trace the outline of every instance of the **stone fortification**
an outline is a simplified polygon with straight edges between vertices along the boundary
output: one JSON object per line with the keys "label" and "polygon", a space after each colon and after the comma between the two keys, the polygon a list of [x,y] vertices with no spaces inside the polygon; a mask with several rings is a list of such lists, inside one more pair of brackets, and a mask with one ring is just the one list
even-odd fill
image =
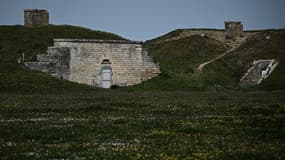
{"label": "stone fortification", "polygon": [[234,40],[236,39],[244,36],[243,28],[243,24],[239,21],[225,21],[225,39],[228,40]]}
{"label": "stone fortification", "polygon": [[45,26],[49,24],[49,14],[47,10],[39,9],[25,9],[24,12],[24,26],[28,27],[41,26]]}
{"label": "stone fortification", "polygon": [[109,88],[113,85],[122,86],[128,86],[140,83],[143,81],[150,79],[158,75],[160,72],[159,66],[153,62],[152,58],[148,56],[147,50],[141,47],[143,42],[119,40],[99,40],[77,39],[54,39],[54,46],[47,49],[47,54],[41,54],[37,56],[37,62],[26,62],[25,64],[29,69],[43,71],[60,78],[76,82],[105,88]]}

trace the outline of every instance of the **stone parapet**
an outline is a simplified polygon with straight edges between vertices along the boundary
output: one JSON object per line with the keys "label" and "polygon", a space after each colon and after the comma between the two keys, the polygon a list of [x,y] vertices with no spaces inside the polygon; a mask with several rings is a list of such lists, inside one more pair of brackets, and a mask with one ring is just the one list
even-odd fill
{"label": "stone parapet", "polygon": [[78,43],[111,43],[126,44],[143,44],[143,42],[141,41],[137,41],[121,40],[109,40],[93,39],[54,39],[54,43],[63,42]]}

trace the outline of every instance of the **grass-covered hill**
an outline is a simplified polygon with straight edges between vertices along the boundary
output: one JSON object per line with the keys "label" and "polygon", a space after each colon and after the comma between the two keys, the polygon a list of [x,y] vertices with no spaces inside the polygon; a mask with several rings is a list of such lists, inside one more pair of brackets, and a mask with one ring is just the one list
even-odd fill
{"label": "grass-covered hill", "polygon": [[279,63],[279,64],[272,74],[259,85],[253,88],[272,90],[285,90],[285,30],[268,30],[266,31],[261,31],[256,35],[248,39],[247,42],[242,45],[237,49],[231,53],[227,55],[221,59],[213,63],[206,66],[205,74],[211,76],[209,77],[214,77],[216,83],[220,84],[229,85],[229,84],[236,85],[238,84],[241,77],[248,69],[252,64],[254,60],[267,59],[276,59]]}
{"label": "grass-covered hill", "polygon": [[[165,35],[146,42],[145,45],[149,53],[160,65],[162,73],[161,75],[151,80],[127,89],[128,90],[211,90],[240,89],[239,82],[240,77],[247,71],[253,61],[265,58],[276,59],[279,61],[279,65],[272,75],[259,86],[254,88],[276,90],[285,89],[284,63],[285,45],[285,30],[272,30],[260,31],[254,36],[250,38],[236,50],[219,60],[205,67],[202,73],[195,70],[199,64],[212,59],[230,49],[225,43],[211,37],[216,34],[221,36],[221,30],[207,29],[197,30],[199,29],[189,30],[181,29],[183,30],[176,30]],[[59,80],[42,72],[29,71],[23,67],[23,64],[18,64],[17,59],[25,52],[25,60],[34,60],[36,54],[45,52],[48,46],[51,46],[54,38],[74,38],[107,39],[124,39],[121,37],[111,33],[90,30],[85,28],[65,25],[51,25],[44,27],[27,28],[19,25],[17,26],[0,26],[0,92],[37,92],[41,93],[48,92],[74,91],[83,90],[94,90],[94,88],[70,82]],[[196,35],[192,35],[192,32],[199,33],[207,32],[206,36]]]}
{"label": "grass-covered hill", "polygon": [[207,35],[208,37],[212,37],[212,38],[220,40],[224,39],[224,30],[220,29],[201,28],[193,28],[191,29],[177,29],[165,34],[165,35],[160,36],[150,40],[148,40],[148,43],[160,43],[166,41],[170,41],[179,39],[189,37],[195,35]]}
{"label": "grass-covered hill", "polygon": [[158,77],[150,81],[145,82],[141,85],[135,86],[137,88],[144,88],[142,89],[150,88],[155,89],[178,90],[200,90],[205,88],[206,79],[202,80],[201,75],[195,71],[197,66],[201,63],[205,61],[209,60],[224,52],[228,48],[225,44],[216,40],[206,37],[202,37],[197,35],[176,40],[161,43],[157,43],[147,42],[145,46],[148,50],[149,54],[159,63],[161,68],[162,74]]}
{"label": "grass-covered hill", "polygon": [[[232,159],[236,160],[245,159],[285,159],[284,145],[285,141],[285,91],[263,92],[191,92],[196,90],[223,89],[227,88],[238,89],[238,79],[247,68],[253,59],[266,58],[275,58],[280,61],[280,65],[270,78],[261,84],[261,89],[269,88],[276,89],[284,88],[284,46],[285,34],[284,30],[267,31],[260,33],[248,41],[238,49],[216,62],[207,66],[202,73],[195,69],[199,64],[215,57],[229,48],[224,43],[204,36],[191,36],[165,42],[157,43],[150,41],[145,44],[149,52],[161,66],[162,74],[155,78],[142,84],[127,88],[111,90],[95,89],[91,87],[57,79],[44,73],[26,70],[23,65],[17,63],[17,59],[24,52],[27,60],[32,60],[37,53],[41,53],[46,51],[47,46],[52,45],[52,38],[82,38],[123,39],[120,37],[109,33],[94,31],[78,27],[50,25],[46,27],[32,28],[25,28],[21,26],[0,26],[0,159],[18,160],[29,159],[89,159],[148,160],[157,159],[161,160]],[[270,36],[270,40],[264,40],[264,36]]]}
{"label": "grass-covered hill", "polygon": [[[280,29],[278,30],[264,30],[256,32],[251,31],[245,33],[248,35],[248,39],[244,42],[235,50],[231,52],[222,58],[206,66],[203,72],[197,72],[196,68],[201,63],[213,58],[222,53],[229,48],[224,42],[218,41],[205,36],[195,35],[188,37],[183,37],[185,30],[177,30],[147,42],[146,46],[149,50],[150,54],[159,62],[163,72],[161,76],[138,87],[143,88],[163,88],[171,90],[173,89],[200,90],[206,90],[243,89],[245,88],[239,85],[239,80],[252,64],[254,60],[267,59],[278,59],[279,65],[269,78],[263,81],[260,86],[252,87],[246,87],[246,89],[279,90],[285,89],[285,71],[284,67],[285,53],[285,30]],[[221,31],[219,30],[201,30],[201,32],[206,31],[214,32],[216,33]],[[191,33],[192,30],[186,30],[186,31]],[[178,37],[182,35],[182,39]]]}
{"label": "grass-covered hill", "polygon": [[64,25],[51,25],[43,27],[39,27],[29,28],[18,25],[16,26],[0,26],[0,92],[46,92],[53,91],[51,92],[78,90],[86,89],[88,90],[92,88],[82,85],[77,85],[77,84],[65,81],[61,81],[55,78],[40,72],[31,72],[23,68],[23,64],[17,64],[17,58],[21,57],[22,53],[25,53],[25,60],[34,60],[36,55],[39,53],[45,53],[48,46],[52,46],[54,38],[75,38],[98,39],[124,39],[117,35],[110,33],[98,31],[94,31],[86,28]]}

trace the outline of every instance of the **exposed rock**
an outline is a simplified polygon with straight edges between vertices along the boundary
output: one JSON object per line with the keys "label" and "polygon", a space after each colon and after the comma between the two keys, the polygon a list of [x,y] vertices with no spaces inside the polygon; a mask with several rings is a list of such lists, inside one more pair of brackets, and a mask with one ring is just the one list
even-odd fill
{"label": "exposed rock", "polygon": [[270,36],[266,36],[265,39],[268,40],[272,37]]}
{"label": "exposed rock", "polygon": [[263,80],[270,76],[270,75],[274,70],[277,67],[278,63],[275,59],[267,59],[265,60],[261,60],[255,61],[253,62],[253,66],[250,68],[249,68],[247,72],[240,80],[241,83],[247,85],[257,85],[261,83],[262,81]]}

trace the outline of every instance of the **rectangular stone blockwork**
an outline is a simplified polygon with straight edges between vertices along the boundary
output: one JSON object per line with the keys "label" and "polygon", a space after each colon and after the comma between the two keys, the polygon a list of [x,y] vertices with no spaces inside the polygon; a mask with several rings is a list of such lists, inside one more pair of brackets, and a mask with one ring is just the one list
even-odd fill
{"label": "rectangular stone blockwork", "polygon": [[226,21],[225,24],[225,39],[228,40],[234,40],[240,37],[244,36],[243,28],[243,24],[239,21]]}
{"label": "rectangular stone blockwork", "polygon": [[[140,83],[143,81],[150,79],[156,76],[160,73],[159,67],[148,54],[146,50],[142,48],[142,43],[135,41],[113,40],[97,40],[75,39],[54,39],[54,47],[49,47],[46,55],[38,55],[38,62],[32,62],[39,64],[43,62],[53,64],[53,69],[51,74],[61,78],[80,83],[101,87],[108,88],[112,86],[128,86]],[[43,71],[42,67],[37,68],[28,66],[29,68]],[[107,81],[104,77],[110,77]]]}
{"label": "rectangular stone blockwork", "polygon": [[24,12],[24,25],[27,27],[41,26],[45,26],[49,24],[49,14],[47,10],[39,9],[25,9]]}

